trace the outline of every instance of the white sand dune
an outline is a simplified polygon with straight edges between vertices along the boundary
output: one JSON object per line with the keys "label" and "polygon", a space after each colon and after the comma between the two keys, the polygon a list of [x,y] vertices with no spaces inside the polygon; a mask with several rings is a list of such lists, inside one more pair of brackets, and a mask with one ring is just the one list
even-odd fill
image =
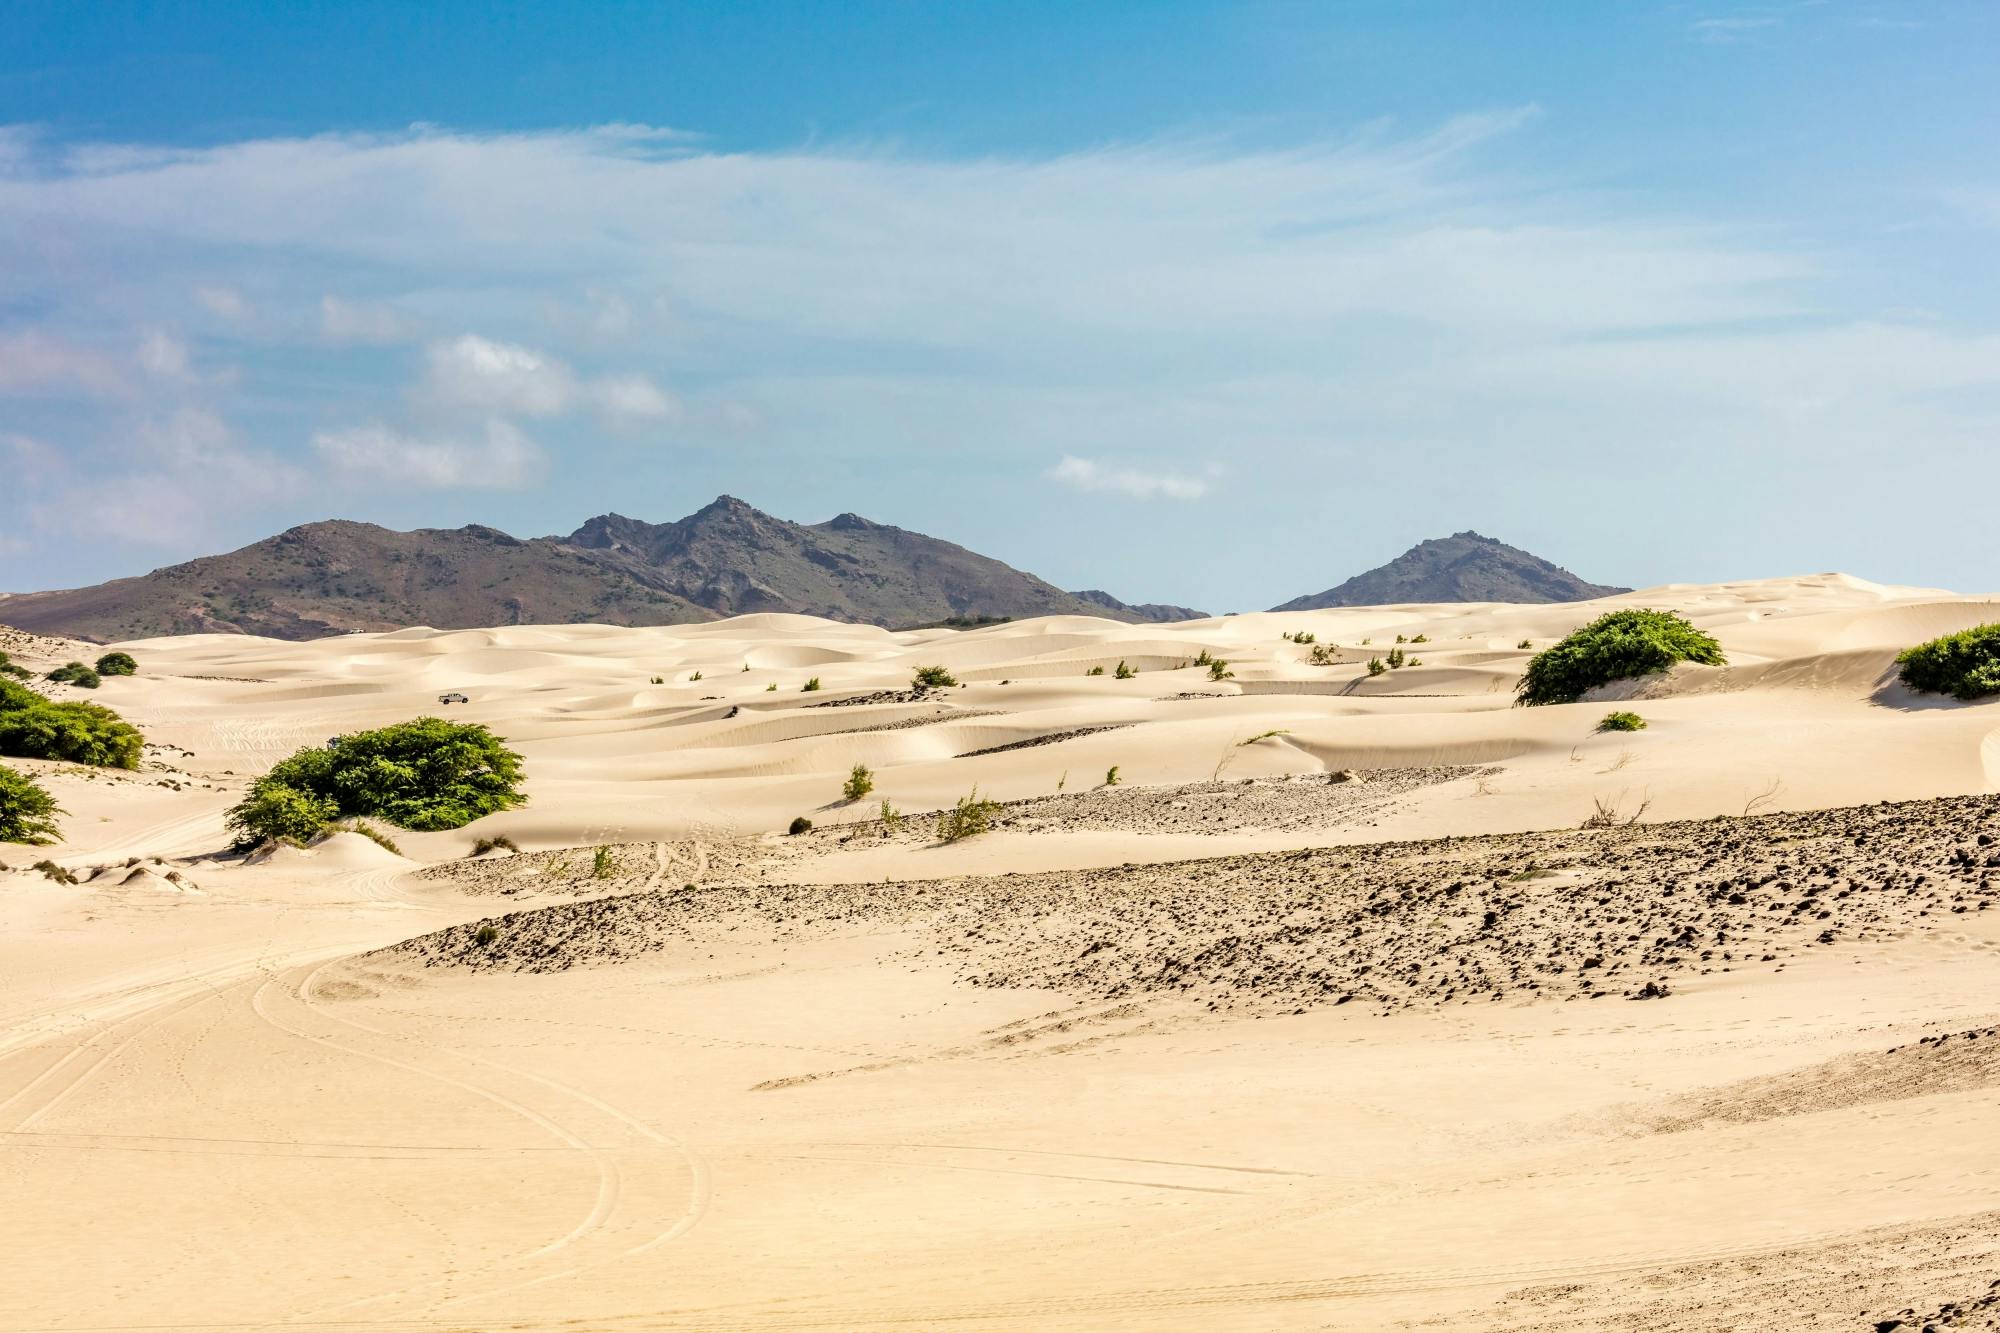
{"label": "white sand dune", "polygon": [[[977,922],[949,941],[899,918],[826,925],[808,897],[790,925],[739,919],[626,961],[552,972],[427,967],[379,949],[450,926],[601,893],[727,885],[1006,885],[1005,875],[1175,864],[1207,857],[1574,828],[1603,801],[1652,823],[2000,792],[2000,707],[1914,696],[1893,681],[1893,655],[1916,640],[2000,618],[2000,600],[1823,576],[1650,589],[1579,606],[1409,605],[1134,626],[1079,616],[906,633],[780,614],[677,627],[537,626],[352,635],[303,644],[214,634],[127,643],[143,671],[92,696],[138,722],[157,746],[136,775],[26,762],[68,810],[62,846],[0,853],[0,1311],[0,1330],[128,1327],[1248,1329],[1856,1327],[1857,1313],[1963,1298],[2000,1252],[1999,1064],[1881,1065],[1891,1046],[2000,1021],[2000,911],[1947,911],[1765,966],[1690,974],[1663,1003],[1535,999],[1393,1011],[1360,1003],[1249,1017],[1161,997],[968,984],[948,947],[981,948]],[[224,812],[268,763],[333,735],[427,714],[488,724],[524,756],[529,804],[452,833],[391,833],[400,856],[355,833],[225,860]],[[1512,688],[1531,653],[1608,608],[1675,607],[1721,638],[1731,665],[1683,668],[1562,707],[1513,708]],[[1073,797],[1086,814],[1157,795],[1155,821],[1040,815],[949,846],[927,836],[931,813],[974,791],[1007,802]],[[1321,819],[1223,818],[1240,784],[1310,806],[1347,769],[1364,781]],[[1088,925],[1077,909],[1026,905],[1006,925],[1050,937]],[[503,834],[526,849],[442,878],[423,870]],[[1364,665],[1403,635],[1422,664],[1370,679]],[[1649,722],[1632,735],[1595,732],[1614,699]],[[964,683],[915,697],[910,676],[934,663]],[[587,847],[617,846],[616,878],[594,885]],[[891,838],[875,820],[885,798],[919,831]],[[1367,783],[1380,770],[1443,770],[1405,788]],[[854,763],[875,770],[867,800],[839,796]],[[83,878],[65,886],[24,868],[45,855]],[[1302,630],[1341,660],[1313,666]]]}

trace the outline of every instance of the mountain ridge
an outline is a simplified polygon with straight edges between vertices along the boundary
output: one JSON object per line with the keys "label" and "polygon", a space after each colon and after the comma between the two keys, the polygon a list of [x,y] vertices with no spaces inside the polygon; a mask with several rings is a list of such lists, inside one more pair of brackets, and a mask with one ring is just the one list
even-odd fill
{"label": "mountain ridge", "polygon": [[302,524],[241,548],[82,588],[0,595],[0,620],[26,630],[107,641],[199,632],[241,632],[296,640],[422,624],[449,629],[528,623],[675,624],[774,610],[891,626],[962,618],[1079,614],[1142,621],[1150,608],[1072,594],[1023,571],[950,542],[846,513],[820,524],[793,524],[725,494],[680,520],[658,524],[610,512],[590,518],[565,537],[520,538],[483,524],[401,531],[343,518]]}

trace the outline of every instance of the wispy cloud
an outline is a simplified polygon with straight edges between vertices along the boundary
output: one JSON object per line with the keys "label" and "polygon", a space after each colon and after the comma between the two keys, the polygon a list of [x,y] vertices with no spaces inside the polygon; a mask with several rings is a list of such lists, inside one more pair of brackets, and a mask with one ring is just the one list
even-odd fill
{"label": "wispy cloud", "polygon": [[1165,471],[1107,464],[1081,457],[1065,456],[1049,471],[1050,478],[1078,490],[1111,493],[1142,499],[1167,498],[1186,501],[1200,499],[1208,493],[1209,484],[1206,480]]}
{"label": "wispy cloud", "polygon": [[1696,40],[1711,44],[1733,44],[1741,42],[1759,32],[1778,26],[1781,20],[1774,15],[1755,16],[1713,17],[1696,20],[1689,25],[1689,31]]}
{"label": "wispy cloud", "polygon": [[316,452],[338,475],[362,482],[387,482],[431,488],[517,489],[531,484],[545,472],[546,459],[538,445],[506,420],[492,419],[478,433],[459,437],[417,437],[378,423],[316,433],[313,442]]}

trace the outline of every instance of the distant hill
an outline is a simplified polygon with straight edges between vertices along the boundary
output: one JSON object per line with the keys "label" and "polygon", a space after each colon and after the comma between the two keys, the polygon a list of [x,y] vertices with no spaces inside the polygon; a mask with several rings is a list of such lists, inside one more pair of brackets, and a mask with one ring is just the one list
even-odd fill
{"label": "distant hill", "polygon": [[592,519],[568,536],[522,540],[485,526],[399,532],[363,523],[337,520],[307,524],[237,550],[82,589],[0,596],[0,621],[25,630],[106,641],[192,632],[240,632],[295,639],[416,625],[457,628],[529,623],[673,624],[754,612],[793,612],[884,626],[939,622],[952,618],[1088,614],[1132,621],[1154,618],[1113,599],[1087,600],[952,543],[845,514],[819,525],[792,524],[726,495],[678,522],[655,524],[610,513]]}
{"label": "distant hill", "polygon": [[1074,597],[1101,609],[1099,613],[1109,612],[1116,618],[1150,622],[1174,622],[1209,618],[1209,613],[1187,607],[1168,604],[1128,604],[1101,590],[1090,589],[1073,592]]}
{"label": "distant hill", "polygon": [[1631,590],[1589,583],[1540,557],[1469,530],[1444,538],[1426,540],[1384,565],[1355,576],[1324,592],[1294,599],[1272,609],[1287,612],[1337,607],[1439,602],[1557,603],[1588,600]]}

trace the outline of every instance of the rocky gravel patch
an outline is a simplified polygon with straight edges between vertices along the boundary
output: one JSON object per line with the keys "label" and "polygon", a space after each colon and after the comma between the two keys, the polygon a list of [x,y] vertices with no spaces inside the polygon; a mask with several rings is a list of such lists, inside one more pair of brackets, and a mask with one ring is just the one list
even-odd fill
{"label": "rocky gravel patch", "polygon": [[1777,967],[1810,951],[1950,927],[1960,915],[1988,911],[2000,896],[2000,796],[1977,796],[1731,819],[1327,848],[1100,869],[865,885],[703,884],[542,907],[413,939],[393,950],[433,966],[540,972],[619,962],[745,931],[773,938],[916,927],[929,938],[921,953],[948,962],[966,985],[1046,988],[1101,1001],[1171,995],[1216,1009],[1271,1013],[1353,1003],[1385,1010],[1490,1002],[1625,1000],[1673,992],[1686,977]]}

